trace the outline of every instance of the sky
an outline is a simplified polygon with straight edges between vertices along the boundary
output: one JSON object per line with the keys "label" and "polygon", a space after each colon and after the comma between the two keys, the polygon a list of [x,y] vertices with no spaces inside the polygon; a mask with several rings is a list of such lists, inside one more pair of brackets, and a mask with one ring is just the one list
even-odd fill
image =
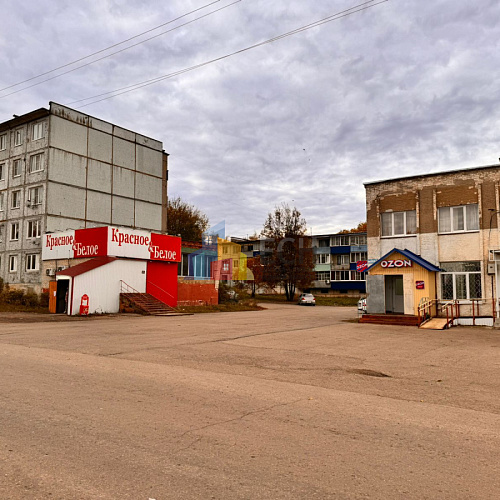
{"label": "sky", "polygon": [[[500,151],[500,114],[495,111],[500,100],[500,2],[493,0],[396,0],[364,2],[360,0],[171,0],[165,3],[151,0],[22,1],[5,0],[0,19],[0,89],[0,122],[56,102],[161,141],[169,157],[169,197],[179,197],[203,211],[214,225],[225,219],[227,235],[243,237],[260,232],[268,213],[283,202],[299,209],[312,234],[324,234],[355,227],[366,219],[364,182],[499,163]],[[279,36],[322,20],[328,21],[285,37]]]}

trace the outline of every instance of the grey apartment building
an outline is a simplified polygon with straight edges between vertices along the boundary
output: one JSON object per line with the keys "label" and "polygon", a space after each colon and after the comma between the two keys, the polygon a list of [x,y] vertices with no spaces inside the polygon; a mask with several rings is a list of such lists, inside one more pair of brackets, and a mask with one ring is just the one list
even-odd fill
{"label": "grey apartment building", "polygon": [[52,102],[48,109],[42,108],[0,123],[0,278],[14,287],[21,287],[39,292],[46,287],[53,269],[44,269],[41,259],[41,239],[44,233],[109,225],[120,226],[166,233],[167,222],[166,215],[168,168],[167,157],[161,142]]}

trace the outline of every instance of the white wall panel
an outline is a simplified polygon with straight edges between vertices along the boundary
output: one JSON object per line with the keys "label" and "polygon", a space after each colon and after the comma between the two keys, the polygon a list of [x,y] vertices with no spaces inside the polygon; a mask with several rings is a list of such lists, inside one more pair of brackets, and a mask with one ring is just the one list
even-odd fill
{"label": "white wall panel", "polygon": [[130,199],[113,196],[112,215],[112,224],[133,227],[134,225],[134,200]]}
{"label": "white wall panel", "polygon": [[161,206],[139,201],[136,201],[135,206],[135,212],[136,216],[135,219],[137,228],[141,228],[148,229],[156,231],[161,231]]}
{"label": "white wall panel", "polygon": [[51,148],[49,155],[49,163],[48,176],[49,180],[57,180],[57,181],[82,187],[85,187],[86,183],[86,168],[87,162],[86,158],[67,152]]}
{"label": "white wall panel", "polygon": [[138,200],[148,201],[161,204],[162,200],[162,180],[158,178],[142,174],[138,172],[136,174],[136,184],[135,195]]}
{"label": "white wall panel", "polygon": [[138,145],[136,145],[136,169],[143,172],[160,177],[162,177],[162,152],[154,150]]}
{"label": "white wall panel", "polygon": [[134,184],[135,172],[127,169],[115,166],[113,169],[113,194],[123,196],[134,198]]}
{"label": "white wall panel", "polygon": [[61,215],[68,218],[84,218],[85,210],[85,190],[80,188],[74,187],[48,182],[47,191],[47,212],[51,215]]}
{"label": "white wall panel", "polygon": [[125,167],[131,169],[135,169],[135,144],[131,142],[115,137],[114,136],[113,143],[113,163],[117,165]]}
{"label": "white wall panel", "polygon": [[111,163],[112,159],[112,136],[103,132],[93,129],[89,129],[88,133],[89,133],[88,147],[89,157],[98,160],[105,162]]}
{"label": "white wall panel", "polygon": [[111,195],[107,194],[88,191],[87,194],[87,220],[107,224],[111,224]]}
{"label": "white wall panel", "polygon": [[88,189],[93,189],[98,191],[102,191],[107,193],[111,193],[111,175],[112,169],[111,165],[94,160],[89,160],[88,169],[88,178],[87,185]]}
{"label": "white wall panel", "polygon": [[64,119],[54,115],[51,115],[50,120],[50,146],[80,155],[85,156],[87,152],[87,127],[83,125]]}

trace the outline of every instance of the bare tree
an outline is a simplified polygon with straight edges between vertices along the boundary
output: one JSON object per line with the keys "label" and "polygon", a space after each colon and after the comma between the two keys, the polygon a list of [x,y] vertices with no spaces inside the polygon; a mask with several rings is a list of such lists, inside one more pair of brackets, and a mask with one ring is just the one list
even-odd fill
{"label": "bare tree", "polygon": [[261,234],[267,239],[268,252],[265,253],[263,260],[264,281],[271,286],[281,285],[284,289],[287,301],[294,301],[296,288],[304,289],[309,287],[314,277],[314,264],[311,241],[310,237],[306,236],[307,227],[304,219],[296,208],[290,208],[286,203],[276,207],[273,213],[269,213]]}

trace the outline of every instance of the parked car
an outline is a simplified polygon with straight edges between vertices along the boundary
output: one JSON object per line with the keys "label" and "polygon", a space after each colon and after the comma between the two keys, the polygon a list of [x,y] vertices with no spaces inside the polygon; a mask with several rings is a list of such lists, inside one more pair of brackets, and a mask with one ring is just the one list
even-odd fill
{"label": "parked car", "polygon": [[299,297],[298,301],[298,305],[310,305],[315,306],[315,297],[310,293],[302,293]]}

